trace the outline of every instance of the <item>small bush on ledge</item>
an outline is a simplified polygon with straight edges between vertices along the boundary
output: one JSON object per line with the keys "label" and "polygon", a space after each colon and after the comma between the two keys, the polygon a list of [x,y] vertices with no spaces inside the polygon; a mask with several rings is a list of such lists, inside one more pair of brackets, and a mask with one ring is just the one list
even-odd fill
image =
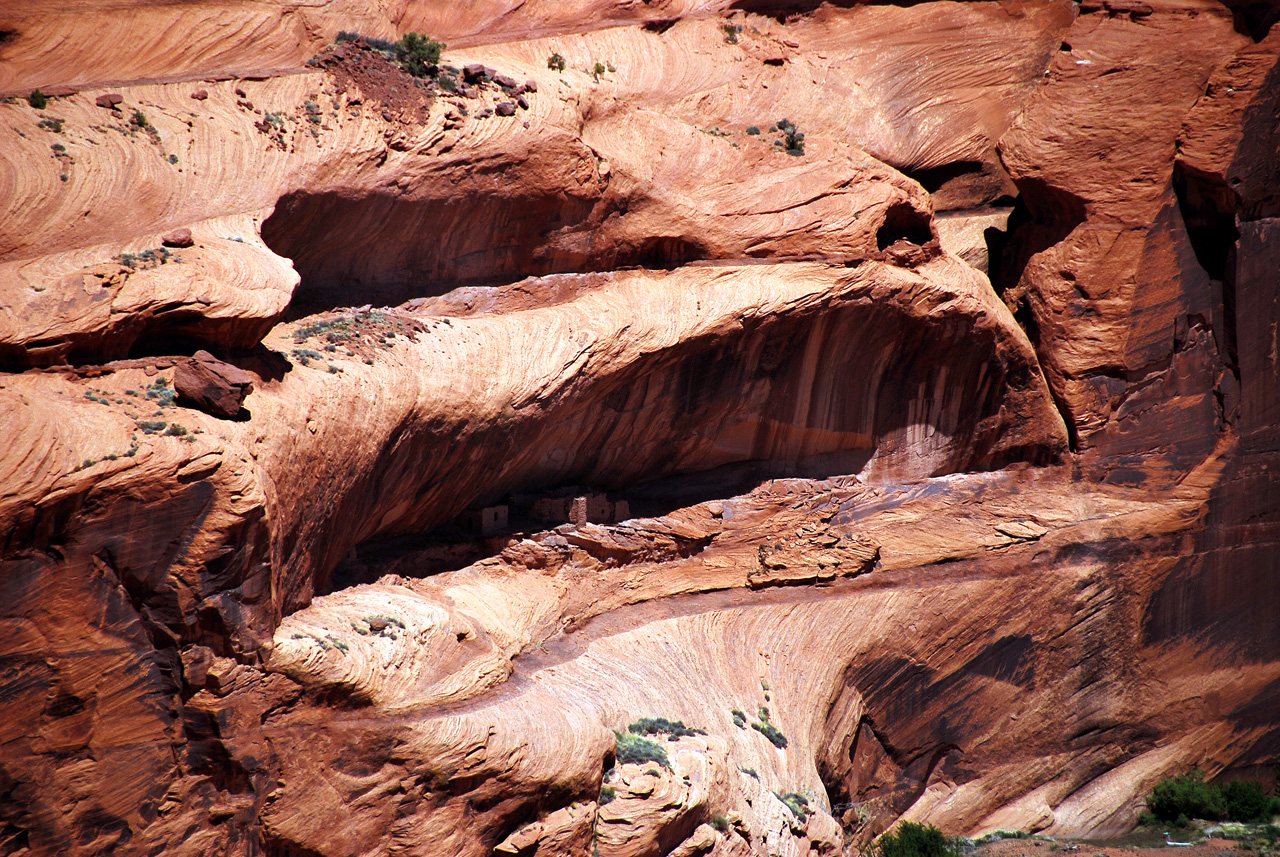
{"label": "small bush on ledge", "polygon": [[436,74],[441,55],[446,45],[419,33],[409,32],[395,45],[395,55],[398,62],[406,72],[415,77],[428,77]]}
{"label": "small bush on ledge", "polygon": [[672,770],[667,752],[662,746],[651,740],[641,736],[614,731],[617,740],[616,759],[618,764],[642,764],[646,762],[653,762],[668,770]]}

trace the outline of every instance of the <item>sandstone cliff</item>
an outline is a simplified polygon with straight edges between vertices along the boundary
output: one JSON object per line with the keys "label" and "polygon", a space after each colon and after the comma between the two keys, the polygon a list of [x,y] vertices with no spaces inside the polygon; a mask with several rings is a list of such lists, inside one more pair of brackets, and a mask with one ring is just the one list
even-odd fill
{"label": "sandstone cliff", "polygon": [[[0,427],[0,854],[529,855],[855,854],[900,819],[928,821],[955,835],[1010,829],[1107,835],[1127,828],[1155,780],[1197,765],[1211,774],[1256,772],[1280,761],[1280,430],[1280,33],[1266,4],[1189,0],[1023,0],[908,4],[516,2],[19,3],[0,15]],[[449,43],[437,79],[412,78],[369,40],[422,30]]]}

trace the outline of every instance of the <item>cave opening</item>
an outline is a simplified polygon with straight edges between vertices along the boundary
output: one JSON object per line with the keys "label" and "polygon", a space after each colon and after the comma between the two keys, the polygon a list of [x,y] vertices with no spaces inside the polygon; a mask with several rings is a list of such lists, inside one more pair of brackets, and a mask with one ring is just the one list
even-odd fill
{"label": "cave opening", "polygon": [[584,225],[597,202],[591,197],[552,192],[515,198],[496,190],[442,198],[414,198],[392,193],[295,192],[282,197],[262,227],[262,239],[273,252],[292,261],[302,280],[287,311],[290,320],[343,306],[395,306],[413,298],[440,296],[460,287],[501,285],[531,276],[586,269],[588,256],[572,242],[554,243],[555,235]]}
{"label": "cave opening", "polygon": [[879,250],[884,251],[901,239],[915,245],[922,246],[933,240],[932,218],[926,213],[918,211],[911,205],[904,203],[896,203],[888,209],[883,223],[877,231],[877,245]]}
{"label": "cave opening", "polygon": [[695,237],[680,235],[654,236],[635,244],[597,243],[593,230],[605,217],[626,211],[626,199],[601,200],[593,190],[577,196],[554,190],[515,198],[499,190],[474,191],[443,199],[418,199],[390,193],[295,192],[282,197],[261,228],[263,240],[273,252],[291,260],[301,280],[285,316],[290,320],[350,305],[396,306],[412,299],[441,297],[461,289],[499,286],[546,275],[610,271],[628,267],[669,270],[708,258],[709,250]]}
{"label": "cave opening", "polygon": [[[752,321],[727,338],[708,337],[653,354],[588,393],[586,398],[517,434],[503,428],[468,439],[471,458],[452,462],[447,488],[433,485],[399,521],[383,521],[378,530],[334,552],[330,574],[317,576],[317,591],[323,594],[390,575],[419,578],[464,568],[534,537],[571,536],[583,522],[611,526],[625,521],[663,517],[678,509],[743,496],[768,480],[858,478],[893,481],[1000,464],[985,452],[995,437],[979,426],[999,409],[1008,370],[990,357],[995,347],[991,335],[945,319],[914,319],[886,306],[864,305]],[[389,458],[369,474],[372,484],[395,480],[404,463]],[[502,450],[496,460],[486,449]]]}

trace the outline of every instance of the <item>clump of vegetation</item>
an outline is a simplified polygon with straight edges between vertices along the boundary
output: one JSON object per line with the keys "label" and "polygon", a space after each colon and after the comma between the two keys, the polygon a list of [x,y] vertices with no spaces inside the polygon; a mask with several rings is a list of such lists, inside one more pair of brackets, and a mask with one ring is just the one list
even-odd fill
{"label": "clump of vegetation", "polygon": [[1228,822],[1212,832],[1214,836],[1240,843],[1240,849],[1252,851],[1264,855],[1275,855],[1280,845],[1280,825],[1273,824],[1255,825]]}
{"label": "clump of vegetation", "polygon": [[442,51],[447,47],[444,43],[436,41],[421,33],[409,32],[395,44],[395,57],[401,68],[414,77],[430,77],[436,75]]}
{"label": "clump of vegetation", "polygon": [[[365,311],[319,321],[297,328],[293,333],[294,343],[300,346],[312,339],[321,339],[323,350],[330,354],[337,353],[339,348],[344,346],[347,356],[356,356],[355,348],[362,346],[386,349],[392,348],[398,334],[412,340],[414,328],[410,323],[382,312]],[[302,365],[307,366],[313,360],[321,360],[324,356],[316,350],[300,347],[292,350],[291,354]],[[340,367],[331,371],[336,373],[342,371]]]}
{"label": "clump of vegetation", "polygon": [[139,110],[135,110],[130,119],[130,126],[135,129],[151,132],[155,132],[156,129],[151,124],[143,111]]}
{"label": "clump of vegetation", "polygon": [[751,777],[759,782],[759,775],[757,771],[753,768],[747,767],[740,767],[739,770],[746,775]]}
{"label": "clump of vegetation", "polygon": [[566,68],[566,62],[563,56],[558,53],[552,53],[548,58],[547,63],[547,67],[551,70],[559,72],[563,72]]}
{"label": "clump of vegetation", "polygon": [[672,721],[659,717],[657,718],[642,718],[629,725],[628,729],[631,733],[639,735],[646,735],[667,734],[669,741],[675,741],[684,736],[707,735],[706,730],[689,728],[681,721]]}
{"label": "clump of vegetation", "polygon": [[728,833],[730,828],[730,823],[727,817],[719,813],[713,815],[710,823],[713,828],[722,833]]}
{"label": "clump of vegetation", "polygon": [[397,627],[402,633],[406,627],[403,621],[396,618],[379,614],[373,614],[363,617],[360,623],[352,622],[352,629],[364,636],[380,636],[394,640],[398,638],[396,631]]}
{"label": "clump of vegetation", "polygon": [[48,97],[37,88],[30,93],[27,97],[28,104],[33,108],[38,110],[45,109],[48,103]]}
{"label": "clump of vegetation", "polygon": [[795,124],[784,117],[768,129],[772,133],[779,133],[784,136],[772,142],[774,146],[783,149],[788,155],[801,156],[805,155],[804,144],[805,135],[798,128]]}
{"label": "clump of vegetation", "polygon": [[598,800],[598,805],[602,806],[606,805],[614,800],[616,796],[616,791],[614,787],[606,785],[602,786]]}
{"label": "clump of vegetation", "polygon": [[62,133],[64,126],[64,120],[56,118],[42,118],[38,123],[38,127],[56,133]]}
{"label": "clump of vegetation", "polygon": [[136,424],[144,433],[149,435],[158,433],[164,430],[168,424],[164,421],[137,421]]}
{"label": "clump of vegetation", "polygon": [[735,726],[744,730],[747,726],[747,717],[745,713],[739,709],[734,708],[730,712]]}
{"label": "clump of vegetation", "polygon": [[155,402],[159,408],[165,408],[173,406],[176,393],[170,386],[167,379],[162,376],[143,390],[145,398]]}
{"label": "clump of vegetation", "polygon": [[1020,840],[1032,838],[1031,834],[1024,831],[998,830],[985,835],[974,841],[976,845],[987,844],[1005,839],[1013,839]]}
{"label": "clump of vegetation", "polygon": [[607,70],[605,65],[597,61],[589,71],[593,78],[598,82],[601,77],[605,75]]}
{"label": "clump of vegetation", "polygon": [[337,650],[344,655],[349,651],[349,645],[331,634],[327,634],[323,637],[312,634],[295,633],[290,638],[298,640],[310,639],[319,645],[322,651],[327,652],[331,647]]}
{"label": "clump of vegetation", "polygon": [[170,154],[167,158],[168,163],[172,165],[176,165],[179,160],[178,156],[175,154]]}
{"label": "clump of vegetation", "polygon": [[744,26],[725,23],[720,26],[724,34],[724,41],[728,44],[737,44],[739,41],[739,34],[745,29]]}
{"label": "clump of vegetation", "polygon": [[312,360],[319,360],[323,359],[323,355],[318,352],[311,349],[304,349],[294,348],[290,353],[302,366],[309,366]]}
{"label": "clump of vegetation", "polygon": [[374,49],[387,54],[394,54],[396,50],[396,43],[386,40],[374,37],[361,36],[360,34],[348,31],[340,31],[336,38],[336,42],[340,43],[347,42],[362,42]]}
{"label": "clump of vegetation", "polygon": [[788,744],[788,738],[770,722],[770,712],[766,706],[760,706],[758,710],[758,721],[751,724],[752,728],[764,735],[774,746],[780,749],[785,749]]}
{"label": "clump of vegetation", "polygon": [[152,249],[147,249],[137,252],[127,252],[115,257],[114,261],[124,266],[135,270],[144,269],[166,264],[172,261],[181,263],[181,258],[172,253],[167,247],[162,246]]}
{"label": "clump of vegetation", "polygon": [[887,833],[880,837],[876,850],[879,857],[956,857],[958,850],[952,842],[948,840],[938,828],[932,825],[924,825],[912,822],[904,822],[893,832]]}
{"label": "clump of vegetation", "polygon": [[632,734],[615,731],[617,742],[615,756],[618,764],[642,764],[646,762],[653,762],[666,769],[671,771],[671,766],[667,752],[661,745],[647,738]]}
{"label": "clump of vegetation", "polygon": [[746,127],[745,133],[751,136],[759,136],[761,133],[761,129],[757,126],[753,126]]}
{"label": "clump of vegetation", "polygon": [[1280,797],[1270,798],[1261,784],[1250,780],[1233,781],[1222,785],[1207,784],[1201,771],[1195,770],[1180,776],[1161,780],[1147,799],[1147,806],[1156,819],[1165,822],[1177,822],[1184,827],[1187,819],[1248,822],[1264,820],[1280,812]]}
{"label": "clump of vegetation", "polygon": [[779,794],[775,792],[774,794],[793,814],[801,823],[805,822],[810,812],[809,801],[803,796],[796,793]]}

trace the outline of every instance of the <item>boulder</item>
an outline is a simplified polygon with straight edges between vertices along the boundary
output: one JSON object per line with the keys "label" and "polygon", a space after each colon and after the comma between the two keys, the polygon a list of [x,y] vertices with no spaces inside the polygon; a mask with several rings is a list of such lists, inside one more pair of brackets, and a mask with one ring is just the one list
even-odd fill
{"label": "boulder", "polygon": [[123,96],[113,93],[109,93],[98,96],[95,100],[95,104],[100,107],[110,109],[116,109],[123,101]]}
{"label": "boulder", "polygon": [[501,102],[495,106],[494,110],[497,115],[502,116],[513,116],[516,111],[516,105],[512,102]]}
{"label": "boulder", "polygon": [[194,240],[190,229],[186,227],[181,227],[170,232],[164,235],[161,240],[163,245],[167,247],[180,248],[185,248],[193,246]]}
{"label": "boulder", "polygon": [[218,359],[206,351],[197,351],[192,360],[177,365],[174,375],[174,388],[179,401],[216,416],[227,418],[235,417],[240,411],[244,399],[253,389],[252,376],[236,367]]}

